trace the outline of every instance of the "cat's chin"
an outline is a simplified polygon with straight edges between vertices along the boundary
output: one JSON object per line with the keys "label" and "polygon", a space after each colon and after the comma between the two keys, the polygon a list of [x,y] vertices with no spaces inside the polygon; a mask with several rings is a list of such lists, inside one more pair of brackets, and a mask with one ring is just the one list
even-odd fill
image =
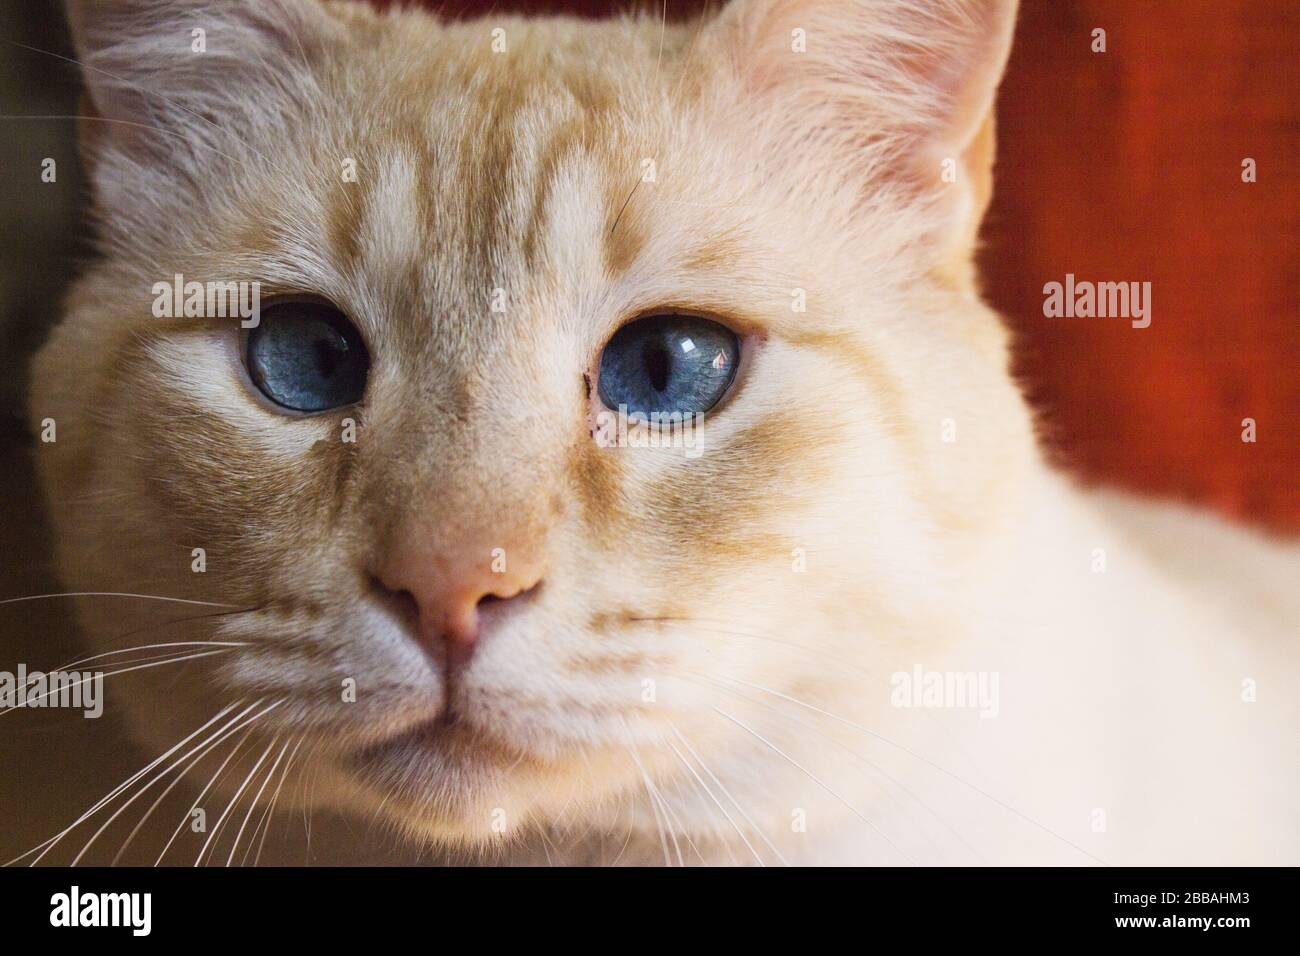
{"label": "cat's chin", "polygon": [[390,737],[335,757],[334,765],[348,777],[356,795],[363,804],[369,804],[410,835],[436,842],[465,845],[489,842],[509,826],[507,806],[518,809],[521,781],[543,770],[536,758],[445,715],[416,725]]}
{"label": "cat's chin", "polygon": [[334,755],[330,763],[346,794],[339,794],[343,807],[369,819],[379,818],[414,842],[477,853],[508,848],[537,827],[557,825],[574,816],[589,824],[596,809],[632,781],[623,774],[623,751],[584,748],[541,756],[485,734],[468,723],[443,717],[414,726],[386,739]]}

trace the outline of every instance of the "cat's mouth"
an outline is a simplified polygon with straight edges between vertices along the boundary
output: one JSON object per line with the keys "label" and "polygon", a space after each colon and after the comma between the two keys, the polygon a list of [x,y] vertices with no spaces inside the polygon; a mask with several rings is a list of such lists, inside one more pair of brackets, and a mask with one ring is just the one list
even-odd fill
{"label": "cat's mouth", "polygon": [[536,758],[480,731],[448,711],[376,743],[371,743],[338,758],[342,768],[386,813],[408,827],[457,842],[477,843],[491,839],[494,808],[518,802],[510,797],[519,792],[521,780],[541,768]]}
{"label": "cat's mouth", "polygon": [[501,772],[533,758],[460,719],[449,707],[432,718],[416,724],[380,741],[367,744],[352,753],[348,760],[349,767],[366,777],[392,783],[397,778],[409,778],[405,781],[415,785],[422,779],[430,779],[437,773],[453,773],[460,777],[487,775]]}
{"label": "cat's mouth", "polygon": [[443,709],[435,716],[412,725],[380,741],[368,743],[357,750],[354,756],[363,763],[382,758],[386,755],[403,755],[423,753],[443,759],[469,753],[508,756],[512,762],[524,756],[487,734],[471,726],[460,718],[453,708]]}

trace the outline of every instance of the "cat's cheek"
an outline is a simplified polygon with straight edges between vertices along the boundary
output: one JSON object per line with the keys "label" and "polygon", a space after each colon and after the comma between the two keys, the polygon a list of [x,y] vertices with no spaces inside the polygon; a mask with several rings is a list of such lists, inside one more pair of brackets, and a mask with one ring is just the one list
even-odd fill
{"label": "cat's cheek", "polygon": [[322,734],[321,747],[346,751],[374,744],[434,719],[444,708],[446,688],[438,669],[407,632],[402,616],[383,606],[345,601],[324,617],[269,608],[229,624],[221,637],[244,641],[244,648],[226,662],[215,680],[231,695],[257,695],[285,701],[266,721],[271,727]]}

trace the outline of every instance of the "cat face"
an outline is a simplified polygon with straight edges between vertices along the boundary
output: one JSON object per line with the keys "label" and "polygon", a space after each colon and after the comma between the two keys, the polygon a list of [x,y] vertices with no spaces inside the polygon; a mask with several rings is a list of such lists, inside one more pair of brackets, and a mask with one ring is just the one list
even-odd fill
{"label": "cat face", "polygon": [[[74,3],[72,18],[96,115],[83,130],[105,256],[73,287],[65,320],[37,360],[32,415],[60,423],[41,464],[69,588],[175,596],[226,607],[183,610],[162,630],[158,610],[83,608],[83,625],[104,652],[139,642],[122,636],[148,627],[151,640],[212,641],[213,654],[120,695],[142,739],[168,747],[216,714],[252,754],[294,751],[314,776],[313,799],[382,815],[412,835],[453,844],[489,844],[505,832],[601,826],[654,833],[658,789],[686,788],[671,825],[703,839],[720,827],[706,780],[739,797],[758,825],[822,796],[792,764],[823,742],[771,715],[773,693],[860,716],[886,707],[891,662],[948,632],[932,597],[953,586],[1013,491],[1005,481],[1031,447],[1026,417],[1006,374],[1002,333],[972,293],[968,249],[988,189],[988,108],[1008,43],[1012,5],[866,2],[738,3],[707,24],[498,20],[443,25],[424,15],[303,2],[195,4],[136,1],[123,17]],[[155,283],[259,282],[262,320],[154,315]],[[619,397],[701,414],[682,423],[620,426]]]}

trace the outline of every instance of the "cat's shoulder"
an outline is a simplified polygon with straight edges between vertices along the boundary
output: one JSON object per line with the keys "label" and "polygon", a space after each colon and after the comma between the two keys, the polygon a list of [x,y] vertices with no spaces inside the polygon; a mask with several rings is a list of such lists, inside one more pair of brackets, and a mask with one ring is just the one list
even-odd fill
{"label": "cat's shoulder", "polygon": [[1242,602],[1244,607],[1266,606],[1300,626],[1300,539],[1233,523],[1208,510],[1176,502],[1153,499],[1113,489],[1097,489],[1086,493],[1090,503],[1119,537],[1121,547],[1140,553],[1169,578],[1226,603]]}

